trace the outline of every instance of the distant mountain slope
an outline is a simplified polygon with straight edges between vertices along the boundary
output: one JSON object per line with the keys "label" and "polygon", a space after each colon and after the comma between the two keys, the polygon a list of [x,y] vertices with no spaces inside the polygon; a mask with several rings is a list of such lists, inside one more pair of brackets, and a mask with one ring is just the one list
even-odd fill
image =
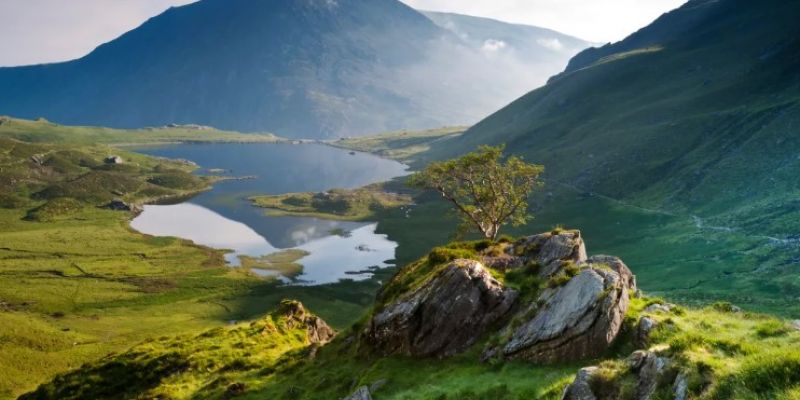
{"label": "distant mountain slope", "polygon": [[520,90],[541,81],[566,63],[570,52],[553,53],[541,59],[548,67],[520,68],[519,60],[491,57],[397,0],[204,0],[193,4],[171,9],[78,60],[63,63],[0,69],[0,114],[31,118],[42,116],[59,123],[100,125],[123,128],[170,124],[200,124],[241,131],[268,131],[291,137],[328,137],[356,135],[370,132],[474,122],[516,97]]}
{"label": "distant mountain slope", "polygon": [[[800,24],[795,23],[800,11],[800,1],[693,0],[619,43],[581,52],[570,63],[570,67],[545,86],[533,91],[484,120],[447,146],[449,154],[468,150],[480,143],[507,143],[510,150],[547,165],[550,179],[617,198],[633,198],[654,207],[718,216],[739,212],[749,215],[764,212],[799,212],[797,196],[800,183],[800,62]],[[780,226],[759,228],[780,236],[790,234]]]}
{"label": "distant mountain slope", "polygon": [[450,13],[423,11],[421,12],[439,26],[456,34],[461,39],[484,52],[499,57],[516,57],[528,69],[530,74],[535,75],[544,83],[541,74],[554,70],[561,70],[565,67],[563,57],[570,57],[587,48],[592,43],[551,30],[534,26],[508,23],[487,18]]}
{"label": "distant mountain slope", "polygon": [[[549,196],[541,201],[540,220],[558,214],[558,223],[575,224],[576,218],[591,238],[592,230],[605,234],[611,246],[623,243],[628,247],[611,249],[630,261],[643,287],[677,299],[696,301],[724,298],[751,307],[795,314],[800,288],[797,269],[800,258],[800,68],[800,0],[693,0],[619,43],[585,51],[574,57],[566,71],[438,148],[430,156],[445,158],[474,149],[477,145],[506,143],[509,151],[546,166]],[[599,200],[610,205],[604,210],[585,205]],[[574,200],[573,189],[586,200]]]}

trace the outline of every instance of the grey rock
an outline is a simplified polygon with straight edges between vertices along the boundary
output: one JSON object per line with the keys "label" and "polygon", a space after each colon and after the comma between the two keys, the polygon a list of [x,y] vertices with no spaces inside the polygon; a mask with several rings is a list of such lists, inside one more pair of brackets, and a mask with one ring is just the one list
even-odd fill
{"label": "grey rock", "polygon": [[647,313],[669,313],[677,306],[668,302],[664,304],[652,304],[645,308],[643,311]]}
{"label": "grey rock", "polygon": [[366,341],[385,354],[404,354],[418,356],[445,357],[463,351],[475,342],[486,329],[508,313],[517,298],[517,292],[500,284],[481,263],[473,260],[456,260],[447,265],[441,273],[417,290],[402,297],[379,312],[373,317],[364,335]]}
{"label": "grey rock", "polygon": [[585,268],[562,287],[545,289],[537,303],[543,304],[534,317],[516,329],[502,351],[509,358],[520,358],[537,362],[572,361],[600,355],[606,350],[619,333],[628,304],[628,287],[618,273],[608,269],[599,269]]}
{"label": "grey rock", "polygon": [[790,322],[790,326],[794,329],[800,331],[800,320],[793,320]]}
{"label": "grey rock", "polygon": [[307,337],[310,343],[318,345],[327,343],[335,337],[336,333],[325,321],[318,317],[309,313],[301,303],[297,301],[284,301],[279,305],[278,312],[287,318],[287,323],[290,327],[295,326],[305,326],[307,331]]}
{"label": "grey rock", "polygon": [[635,277],[625,263],[618,257],[606,255],[593,255],[586,260],[586,263],[594,266],[597,265],[603,265],[607,266],[620,275],[626,285],[630,288],[636,288],[637,286]]}
{"label": "grey rock", "polygon": [[654,319],[648,316],[644,316],[639,319],[637,326],[636,341],[637,345],[644,347],[649,343],[650,333],[651,335],[652,331],[658,327],[658,322]]}
{"label": "grey rock", "polygon": [[631,362],[632,369],[636,372],[638,378],[635,397],[636,400],[649,400],[655,392],[659,383],[663,378],[665,372],[670,363],[669,358],[658,356],[656,353],[647,351],[634,352],[638,360]]}
{"label": "grey rock", "polygon": [[30,161],[38,165],[44,165],[46,161],[45,159],[45,155],[41,154],[35,154],[30,157]]}
{"label": "grey rock", "polygon": [[343,400],[372,400],[372,397],[368,387],[366,386],[361,386],[354,392],[349,396],[344,398]]}
{"label": "grey rock", "polygon": [[549,277],[556,273],[565,262],[570,262],[578,264],[586,261],[587,257],[585,244],[578,231],[565,231],[557,234],[545,233],[526,237],[515,242],[513,252],[518,255],[523,257],[530,261],[538,262],[543,268],[540,271],[540,275],[544,277]]}
{"label": "grey rock", "polygon": [[673,384],[673,390],[674,400],[687,400],[688,396],[688,380],[687,376],[683,373],[679,373],[676,378]]}
{"label": "grey rock", "polygon": [[124,162],[123,158],[119,156],[115,155],[112,155],[105,158],[104,161],[107,164],[123,164]]}
{"label": "grey rock", "polygon": [[579,370],[573,382],[565,388],[562,396],[562,400],[597,400],[597,398],[593,392],[590,383],[592,376],[598,369],[598,367],[593,366],[589,367],[586,367]]}
{"label": "grey rock", "polygon": [[105,208],[117,211],[128,211],[136,213],[142,212],[142,207],[136,204],[132,203],[128,203],[121,200],[114,200],[103,206]]}

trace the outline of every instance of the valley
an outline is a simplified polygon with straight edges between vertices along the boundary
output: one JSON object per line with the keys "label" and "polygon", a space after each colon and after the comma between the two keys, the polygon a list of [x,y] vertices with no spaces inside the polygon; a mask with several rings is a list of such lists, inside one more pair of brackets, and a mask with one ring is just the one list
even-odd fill
{"label": "valley", "polygon": [[[200,0],[170,8],[74,61],[0,69],[0,400],[282,399],[403,400],[800,400],[800,33],[798,0],[690,0],[619,41],[599,45],[550,29],[449,12],[423,11],[397,0]],[[631,16],[602,14],[599,7],[592,24],[619,22]]]}

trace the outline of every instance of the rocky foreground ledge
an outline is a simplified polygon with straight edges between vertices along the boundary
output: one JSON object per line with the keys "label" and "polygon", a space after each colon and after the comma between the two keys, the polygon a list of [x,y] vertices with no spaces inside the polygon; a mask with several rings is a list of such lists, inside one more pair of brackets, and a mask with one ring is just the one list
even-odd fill
{"label": "rocky foreground ledge", "polygon": [[[435,249],[427,259],[407,267],[411,271],[401,271],[384,289],[381,296],[385,302],[374,315],[362,335],[366,343],[383,355],[398,354],[422,357],[448,357],[462,352],[489,336],[482,353],[481,360],[502,359],[521,359],[536,363],[568,362],[599,356],[614,342],[620,332],[631,294],[636,291],[635,277],[620,258],[609,256],[587,257],[586,247],[579,231],[555,231],[523,238],[512,243],[477,245],[474,252],[456,247]],[[447,261],[438,266],[429,266],[443,260]]]}

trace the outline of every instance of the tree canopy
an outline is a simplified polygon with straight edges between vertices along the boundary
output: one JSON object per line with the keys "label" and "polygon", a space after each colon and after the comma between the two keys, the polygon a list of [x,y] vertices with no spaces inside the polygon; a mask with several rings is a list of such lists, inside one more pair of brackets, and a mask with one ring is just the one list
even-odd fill
{"label": "tree canopy", "polygon": [[532,216],[528,211],[528,200],[534,189],[541,186],[540,176],[544,170],[544,166],[527,163],[522,158],[515,156],[503,157],[504,146],[500,146],[482,146],[476,151],[455,159],[433,163],[411,177],[411,185],[423,189],[436,190],[455,207],[462,220],[461,231],[477,231],[490,239],[496,239],[501,227],[509,223],[515,226],[526,223]]}

